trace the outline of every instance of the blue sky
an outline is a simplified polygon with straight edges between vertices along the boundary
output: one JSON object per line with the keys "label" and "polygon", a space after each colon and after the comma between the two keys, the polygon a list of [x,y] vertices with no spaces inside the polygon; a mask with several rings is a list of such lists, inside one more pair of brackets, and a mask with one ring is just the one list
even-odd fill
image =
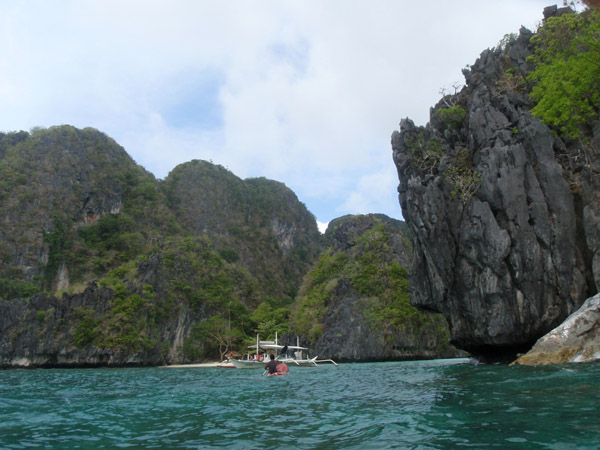
{"label": "blue sky", "polygon": [[475,61],[483,49],[495,46],[506,33],[518,32],[521,25],[535,29],[549,0],[429,1],[377,0],[229,1],[177,0],[27,1],[0,0],[0,131],[10,131],[63,124],[100,129],[120,143],[136,161],[159,178],[164,178],[176,165],[194,159],[212,160],[242,178],[263,176],[286,183],[321,223],[345,214],[380,213],[402,219],[396,188],[398,182],[390,145],[390,136],[402,118],[409,117],[422,126],[428,121],[429,108],[439,100],[441,91],[463,83],[461,69]]}

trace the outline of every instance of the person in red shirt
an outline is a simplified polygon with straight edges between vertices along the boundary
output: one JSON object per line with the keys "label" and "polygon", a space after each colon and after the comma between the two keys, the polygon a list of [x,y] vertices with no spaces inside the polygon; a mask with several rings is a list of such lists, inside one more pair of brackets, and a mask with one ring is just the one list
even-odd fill
{"label": "person in red shirt", "polygon": [[276,371],[282,375],[286,375],[289,373],[289,369],[286,363],[282,361],[277,365],[276,370]]}

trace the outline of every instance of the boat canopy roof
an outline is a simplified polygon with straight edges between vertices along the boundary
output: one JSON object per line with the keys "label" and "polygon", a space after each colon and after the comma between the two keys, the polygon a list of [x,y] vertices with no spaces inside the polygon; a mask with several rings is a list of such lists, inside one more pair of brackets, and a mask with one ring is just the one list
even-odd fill
{"label": "boat canopy roof", "polygon": [[[264,349],[275,350],[279,350],[284,348],[285,346],[277,344],[276,345],[274,341],[259,341],[258,347]],[[286,347],[290,350],[308,350],[308,348],[299,346],[288,346]],[[247,348],[255,349],[258,348],[256,344],[252,345]]]}

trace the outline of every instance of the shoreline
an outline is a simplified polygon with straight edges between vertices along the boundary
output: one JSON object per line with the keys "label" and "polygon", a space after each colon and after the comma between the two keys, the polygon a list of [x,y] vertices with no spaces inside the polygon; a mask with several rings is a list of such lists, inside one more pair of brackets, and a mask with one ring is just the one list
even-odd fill
{"label": "shoreline", "polygon": [[204,363],[182,364],[178,364],[159,366],[159,368],[200,368],[217,367],[221,363],[219,362],[206,362],[208,363]]}

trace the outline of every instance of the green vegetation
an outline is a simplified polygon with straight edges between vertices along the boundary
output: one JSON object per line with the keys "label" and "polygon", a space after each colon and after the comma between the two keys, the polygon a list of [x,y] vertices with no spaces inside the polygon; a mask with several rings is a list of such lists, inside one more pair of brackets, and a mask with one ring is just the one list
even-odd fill
{"label": "green vegetation", "polygon": [[381,256],[388,253],[389,234],[382,223],[363,233],[357,242],[361,247],[361,251],[355,261],[346,270],[352,285],[362,296],[361,301],[364,308],[363,313],[367,321],[373,329],[382,330],[385,339],[389,341],[398,330],[415,330],[426,324],[430,324],[441,318],[419,311],[410,305],[410,298],[408,278],[410,274],[394,260],[387,261]]}
{"label": "green vegetation", "polygon": [[[250,332],[252,324],[245,307],[241,302],[242,297],[253,291],[252,280],[240,269],[225,262],[211,246],[210,241],[205,235],[194,238],[170,239],[163,254],[165,276],[169,283],[165,291],[157,295],[152,285],[140,284],[140,266],[147,258],[143,256],[116,267],[99,281],[100,286],[111,288],[115,297],[104,315],[88,309],[75,311],[76,324],[73,332],[73,342],[80,347],[90,344],[126,353],[134,353],[149,350],[157,346],[160,336],[160,324],[182,308],[190,308],[198,321],[182,350],[187,357],[194,359],[212,355],[215,350],[240,345],[246,330]],[[212,314],[207,322],[202,319],[204,311]],[[113,233],[107,233],[109,242]],[[227,322],[227,328],[223,327],[223,321]]]}
{"label": "green vegetation", "polygon": [[45,243],[48,244],[48,260],[44,274],[44,288],[50,288],[55,278],[61,262],[65,261],[68,257],[68,253],[72,246],[70,234],[70,226],[65,216],[57,212],[53,213],[53,231],[49,233],[45,233],[43,237]]}
{"label": "green vegetation", "polygon": [[425,325],[439,325],[444,329],[441,317],[421,312],[409,304],[408,272],[390,255],[390,233],[384,223],[379,222],[375,219],[376,224],[357,237],[348,252],[337,251],[332,248],[322,254],[316,265],[307,275],[292,316],[292,327],[296,333],[307,336],[310,342],[315,342],[323,333],[323,318],[337,295],[336,290],[341,283],[347,284],[358,296],[357,302],[368,325],[374,330],[381,330],[387,343],[401,330],[413,332]]}
{"label": "green vegetation", "polygon": [[145,285],[140,286],[135,284],[136,271],[131,263],[126,267],[120,267],[114,270],[105,278],[99,281],[101,286],[113,289],[114,297],[106,313],[102,314],[92,309],[79,307],[73,311],[74,328],[72,330],[72,342],[79,347],[83,347],[90,344],[130,354],[150,349],[156,345],[158,337],[158,326],[165,313],[165,305],[163,300],[153,298],[153,290],[151,286]]}
{"label": "green vegetation", "polygon": [[134,220],[131,216],[125,215],[109,214],[100,218],[95,224],[85,227],[81,227],[78,231],[84,245],[80,252],[89,262],[88,270],[100,275],[115,265],[114,263],[129,261],[141,253],[144,248],[144,236],[136,230],[138,229]]}
{"label": "green vegetation", "polygon": [[252,313],[250,317],[256,325],[255,329],[261,336],[272,337],[276,335],[281,336],[289,331],[290,307],[278,307],[277,303],[274,306],[272,301],[267,300],[259,305]]}
{"label": "green vegetation", "polygon": [[467,115],[467,111],[461,104],[456,104],[450,107],[437,109],[435,113],[446,126],[456,129],[459,129],[464,126],[464,122]]}
{"label": "green vegetation", "polygon": [[304,286],[299,294],[299,299],[293,314],[293,328],[298,334],[307,336],[310,342],[315,342],[321,335],[323,330],[321,322],[327,309],[331,294],[335,288],[339,279],[343,276],[343,270],[348,262],[348,256],[343,252],[338,252],[331,255],[331,250],[322,254],[314,268],[307,275]]}
{"label": "green vegetation", "polygon": [[417,167],[426,172],[429,172],[438,167],[440,163],[441,159],[444,155],[443,147],[438,139],[426,139],[425,135],[422,129],[420,129],[412,136],[406,140],[406,145],[410,152],[412,163]]}
{"label": "green vegetation", "polygon": [[156,343],[157,336],[156,321],[156,304],[137,294],[128,295],[126,288],[122,287],[114,293],[117,295],[109,311],[103,319],[103,333],[98,345],[133,353],[152,348]]}
{"label": "green vegetation", "polygon": [[600,10],[587,10],[579,14],[567,14],[547,19],[532,40],[536,47],[532,60],[536,69],[526,78],[534,84],[530,94],[536,105],[531,111],[556,131],[572,138],[579,138],[589,133],[589,126],[597,119],[600,108]]}
{"label": "green vegetation", "polygon": [[49,320],[54,314],[55,310],[56,309],[52,307],[46,310],[38,310],[35,316],[35,319],[39,322],[45,322]]}
{"label": "green vegetation", "polygon": [[[339,282],[349,283],[352,289],[370,299],[385,298],[385,304],[370,301],[362,306],[370,320],[394,321],[392,314],[400,310],[390,292],[400,292],[400,280],[407,278],[400,268],[376,259],[378,252],[386,250],[387,231],[379,228],[361,237],[352,251],[324,253],[310,276],[299,305],[295,303],[304,275],[322,253],[323,245],[314,218],[284,184],[262,178],[241,180],[223,167],[198,161],[176,167],[165,181],[159,181],[133,162],[119,145],[94,129],[79,130],[69,126],[0,135],[0,205],[9,225],[0,231],[0,298],[27,298],[39,292],[57,290],[57,274],[71,285],[61,287],[66,293],[81,292],[94,281],[80,299],[84,305],[60,316],[50,309],[31,313],[28,326],[40,333],[55,333],[55,337],[79,348],[92,346],[122,355],[133,355],[178,352],[191,360],[217,357],[230,350],[243,351],[259,332],[264,340],[289,333],[293,323],[304,324],[308,338],[315,340],[323,331],[321,319]],[[430,141],[426,149],[437,161],[443,152],[440,141]],[[377,283],[392,283],[389,293]],[[181,348],[170,348],[176,336],[179,340]],[[357,257],[359,248],[372,254]],[[16,340],[22,330],[10,331]]]}
{"label": "green vegetation", "polygon": [[[243,351],[248,343],[253,342],[256,333],[260,333],[262,339],[273,339],[276,333],[280,336],[287,331],[290,313],[289,305],[290,299],[283,297],[261,297],[257,283],[246,269],[228,261],[222,257],[221,252],[215,250],[208,235],[193,237],[169,244],[169,250],[164,253],[164,261],[167,277],[171,280],[168,292],[173,294],[172,303],[177,304],[186,304],[198,313],[199,322],[193,326],[191,334],[184,344],[183,351],[188,358],[193,359],[220,356],[231,350]],[[202,319],[201,314],[208,318]]]}
{"label": "green vegetation", "polygon": [[526,80],[521,74],[517,72],[515,67],[510,67],[502,73],[498,82],[497,83],[498,90],[502,93],[520,93],[522,94],[526,92]]}
{"label": "green vegetation", "polygon": [[[296,296],[302,275],[320,251],[319,235],[312,216],[289,189],[280,183],[262,178],[241,180],[223,167],[200,161],[193,161],[175,168],[164,183],[159,181],[133,162],[121,147],[97,130],[62,126],[16,133],[0,134],[0,206],[10,221],[0,234],[0,280],[0,292],[3,297],[29,296],[41,290],[51,292],[57,288],[57,273],[62,266],[70,284],[82,287],[92,280],[104,277],[111,271],[140,257],[160,250],[169,236],[177,239],[205,234],[223,262],[242,268],[253,267],[252,275],[263,296],[292,299]],[[213,291],[220,289],[218,278],[206,277],[205,284],[215,284]],[[20,269],[21,261],[31,261],[33,266],[25,273]],[[276,232],[286,240],[279,243]]]}
{"label": "green vegetation", "polygon": [[[180,350],[192,358],[214,357],[225,342],[228,349],[238,349],[258,331],[267,339],[273,332],[283,333],[288,329],[289,307],[297,291],[303,273],[318,252],[319,242],[307,232],[295,233],[293,247],[283,250],[271,228],[311,230],[318,237],[314,218],[283,184],[261,178],[242,181],[223,167],[197,161],[177,167],[165,182],[158,181],[131,160],[124,150],[108,137],[92,129],[79,130],[69,126],[0,135],[0,205],[6,217],[14,218],[0,233],[0,297],[4,299],[26,298],[43,290],[51,291],[56,288],[57,273],[62,266],[69,283],[83,289],[91,279],[114,293],[110,304],[74,310],[67,319],[72,343],[79,347],[93,345],[128,354],[159,348],[164,353],[169,347],[161,344],[163,326],[184,309],[196,326]],[[151,255],[160,263],[153,268],[152,285],[142,281],[149,276],[142,268]],[[34,276],[24,273],[20,260],[32,261]],[[36,323],[43,324],[48,314],[36,312]],[[224,342],[214,334],[215,329],[227,338]]]}
{"label": "green vegetation", "polygon": [[14,279],[0,278],[0,299],[10,300],[17,298],[27,298],[39,292],[40,290],[33,282],[17,280]]}
{"label": "green vegetation", "polygon": [[445,179],[453,186],[451,193],[452,197],[461,200],[464,205],[470,199],[480,186],[481,182],[481,174],[474,170],[471,157],[467,148],[462,148],[452,160],[452,163],[444,174]]}
{"label": "green vegetation", "polygon": [[96,316],[95,310],[78,307],[73,312],[73,316],[77,318],[78,322],[73,333],[73,341],[76,346],[80,347],[84,347],[88,344],[92,343],[100,332],[99,325],[100,321]]}
{"label": "green vegetation", "polygon": [[223,360],[227,352],[236,346],[237,347],[244,337],[240,329],[236,327],[232,328],[230,322],[219,315],[213,315],[208,319],[193,326],[191,336],[186,342],[183,349],[185,355],[191,359],[195,359],[218,352],[220,359]]}
{"label": "green vegetation", "polygon": [[[56,276],[62,265],[70,283],[83,283],[153,248],[156,237],[168,230],[176,230],[173,217],[164,205],[164,195],[154,177],[135,164],[122,148],[105,135],[91,128],[81,130],[68,126],[61,126],[16,133],[0,134],[0,206],[5,216],[10,218],[1,232],[4,240],[0,242],[0,277],[21,283],[30,283],[38,290],[51,291],[56,288]],[[16,272],[18,258],[30,261],[33,265],[26,274]],[[5,295],[11,296],[35,293],[33,289],[15,291],[13,282],[11,289]],[[46,251],[47,259],[40,258]]]}

